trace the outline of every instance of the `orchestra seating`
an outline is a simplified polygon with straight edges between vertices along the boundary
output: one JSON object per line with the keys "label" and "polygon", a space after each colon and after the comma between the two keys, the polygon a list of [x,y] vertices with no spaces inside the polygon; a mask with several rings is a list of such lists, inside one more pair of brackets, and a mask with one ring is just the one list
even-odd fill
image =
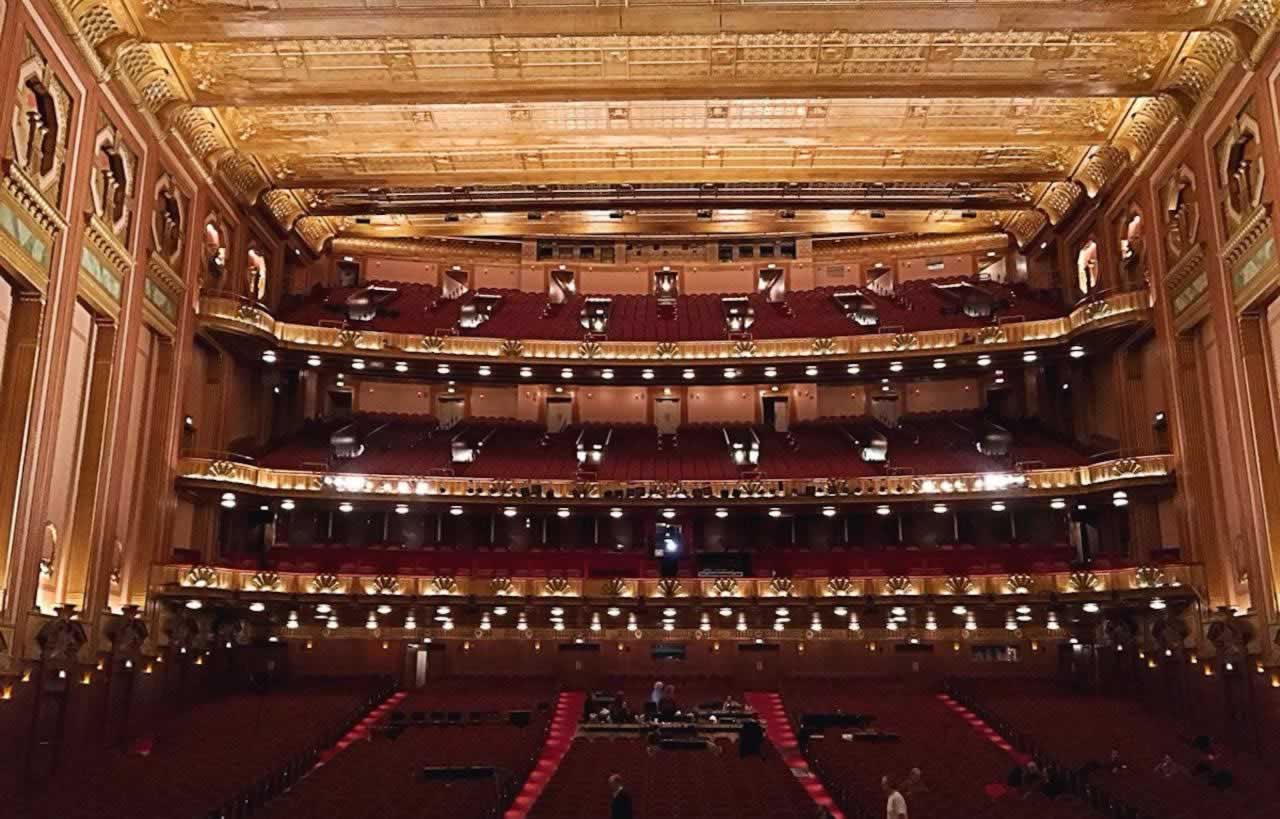
{"label": "orchestra seating", "polygon": [[[747,297],[756,319],[749,333],[758,339],[869,334],[888,327],[909,331],[982,327],[1000,320],[1039,320],[1063,316],[1067,310],[1050,295],[1034,291],[1021,284],[1010,285],[955,277],[902,281],[891,298],[861,290],[878,309],[879,326],[861,327],[843,314],[832,296],[845,288],[824,287],[787,293],[784,310],[768,302],[761,294],[721,293],[679,295],[673,317],[662,318],[655,295],[613,294],[605,336],[611,341],[687,341],[720,340],[728,338],[720,300],[727,297]],[[473,329],[458,327],[463,305],[476,295],[471,292],[458,299],[440,301],[438,287],[428,284],[381,281],[366,284],[389,287],[398,291],[370,321],[347,322],[343,304],[358,288],[318,288],[281,311],[280,321],[308,325],[351,325],[376,331],[418,334],[450,334],[542,340],[579,340],[585,335],[579,317],[587,296],[578,294],[551,310],[546,294],[507,289],[483,289],[481,293],[501,295],[501,303],[491,318]],[[997,307],[991,319],[966,317],[935,285],[951,284],[965,280],[991,295]]]}
{"label": "orchestra seating", "polygon": [[[385,680],[331,678],[294,682],[274,693],[240,693],[189,707],[130,748],[103,752],[89,765],[77,766],[74,773],[20,794],[12,815],[16,819],[167,819],[203,816],[298,760],[305,760],[340,739],[352,725],[392,691]],[[142,746],[150,751],[145,755],[137,752]]]}
{"label": "orchestra seating", "polygon": [[[389,543],[366,546],[297,544],[272,547],[265,556],[226,557],[229,567],[256,568],[261,564],[282,572],[314,573],[319,571],[371,574],[390,572],[462,577],[502,575],[506,576],[627,577],[657,576],[657,567],[643,552],[537,549],[522,551],[502,550],[480,551],[436,546],[413,550]],[[776,548],[750,554],[754,576],[867,576],[912,575],[953,576],[1007,575],[1012,572],[1067,571],[1075,553],[1070,545],[1034,546],[1019,544],[985,547],[962,544],[924,549],[907,547],[875,548],[849,548],[825,551]],[[681,560],[678,571],[681,576],[692,576],[696,570],[692,560]],[[1095,568],[1119,567],[1112,561],[1096,558],[1092,564]]]}
{"label": "orchestra seating", "polygon": [[[261,814],[269,819],[308,819],[319,816],[339,816],[345,819],[487,819],[499,815],[530,771],[545,737],[549,702],[554,698],[555,684],[547,678],[468,678],[433,682],[399,702],[394,713],[372,731],[367,741],[356,741],[266,807]],[[430,779],[421,775],[424,768],[481,768],[473,778],[463,774]],[[516,725],[507,718],[510,711],[530,711],[532,720]]]}
{"label": "orchestra seating", "polygon": [[[1007,725],[1034,746],[1039,755],[1079,774],[1088,785],[1141,815],[1169,819],[1192,819],[1199,816],[1220,815],[1253,819],[1274,815],[1275,806],[1280,804],[1280,785],[1257,757],[1235,752],[1225,744],[1211,742],[1211,757],[1192,744],[1198,736],[1210,737],[1208,725],[1198,722],[1211,717],[1193,708],[1180,709],[1178,722],[1154,714],[1145,703],[1126,697],[1079,694],[1053,681],[983,681],[954,683],[962,702],[971,706],[993,723]],[[1155,771],[1165,754],[1170,754],[1180,771],[1168,778]],[[1227,787],[1213,787],[1210,776],[1225,770],[1232,780]],[[1111,771],[1109,755],[1116,751],[1124,767]]]}
{"label": "orchestra seating", "polygon": [[812,819],[815,808],[805,791],[774,751],[763,757],[740,758],[733,742],[717,741],[714,750],[656,750],[637,738],[599,739],[578,737],[529,814],[532,819],[598,819],[609,815],[608,777],[618,772],[634,799],[635,816],[669,819]]}
{"label": "orchestra seating", "polygon": [[923,788],[904,788],[910,816],[930,817],[989,817],[993,819],[1083,819],[1094,816],[1080,800],[1065,794],[1050,799],[1038,790],[1025,792],[1007,788],[1008,773],[1026,760],[1002,747],[943,705],[936,693],[907,681],[801,679],[783,685],[784,701],[793,723],[798,725],[803,714],[865,715],[874,718],[868,727],[898,739],[857,738],[854,727],[829,727],[805,744],[806,754],[840,805],[859,806],[871,816],[884,803],[880,777],[887,776],[896,784],[905,780],[913,768],[921,768]]}
{"label": "orchestra seating", "polygon": [[[785,433],[760,425],[751,427],[762,444],[757,476],[764,479],[846,478],[893,474],[940,474],[1007,471],[1021,464],[1055,468],[1087,465],[1090,455],[1077,446],[1054,439],[1029,421],[1015,425],[1009,456],[988,456],[977,451],[976,442],[984,418],[980,412],[965,410],[904,415],[892,429],[870,418],[831,418],[799,423]],[[268,445],[256,458],[258,464],[268,468],[325,470],[341,473],[405,475],[451,474],[461,476],[518,480],[571,479],[578,473],[575,446],[582,424],[552,434],[535,422],[506,418],[472,418],[442,430],[433,416],[383,413],[354,416],[379,422],[369,428],[363,454],[353,458],[335,458],[328,437],[343,424],[332,419],[308,422],[294,437]],[[726,445],[725,431],[745,430],[748,424],[686,423],[675,435],[659,436],[656,427],[642,424],[595,424],[589,426],[612,429],[612,436],[595,478],[602,481],[732,481],[742,477]],[[845,430],[850,424],[878,430],[888,438],[887,460],[866,462]],[[451,441],[457,436],[478,436],[483,441],[473,462],[451,462]]]}

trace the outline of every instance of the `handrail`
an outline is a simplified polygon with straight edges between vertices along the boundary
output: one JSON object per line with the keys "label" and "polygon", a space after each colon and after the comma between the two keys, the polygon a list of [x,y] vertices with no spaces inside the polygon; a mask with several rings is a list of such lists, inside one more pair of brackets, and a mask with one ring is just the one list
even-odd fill
{"label": "handrail", "polygon": [[386,700],[395,690],[395,684],[388,679],[342,719],[335,720],[319,742],[295,754],[287,761],[252,784],[242,787],[237,795],[213,810],[195,819],[238,819],[254,814],[270,800],[283,793],[312,769],[318,761],[322,751],[335,745],[355,727],[374,706]]}

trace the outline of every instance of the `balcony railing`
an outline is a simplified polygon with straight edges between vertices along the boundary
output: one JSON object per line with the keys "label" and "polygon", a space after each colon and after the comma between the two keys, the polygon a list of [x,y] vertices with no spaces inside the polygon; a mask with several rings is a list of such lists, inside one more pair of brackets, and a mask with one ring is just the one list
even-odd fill
{"label": "balcony railing", "polygon": [[1081,304],[1065,317],[970,328],[893,332],[851,336],[760,339],[745,344],[740,341],[603,341],[516,339],[383,332],[364,329],[292,324],[275,320],[259,303],[231,294],[205,291],[199,299],[199,315],[205,323],[229,331],[251,334],[271,341],[277,347],[311,353],[346,350],[354,354],[386,353],[402,357],[441,357],[526,359],[549,363],[583,361],[629,363],[693,362],[710,363],[762,359],[870,359],[980,350],[986,352],[1047,346],[1064,341],[1082,332],[1140,320],[1151,309],[1151,293],[1147,289],[1108,294]]}
{"label": "balcony railing", "polygon": [[668,481],[651,480],[582,482],[574,479],[522,479],[360,474],[265,468],[231,457],[184,456],[178,463],[178,479],[186,484],[224,491],[236,490],[297,497],[400,500],[433,499],[442,502],[467,501],[573,503],[755,503],[767,500],[808,502],[836,498],[875,500],[914,498],[922,500],[1028,497],[1093,492],[1169,481],[1173,472],[1173,455],[1162,454],[1120,458],[1076,467],[1033,469],[1023,471],[835,478]]}

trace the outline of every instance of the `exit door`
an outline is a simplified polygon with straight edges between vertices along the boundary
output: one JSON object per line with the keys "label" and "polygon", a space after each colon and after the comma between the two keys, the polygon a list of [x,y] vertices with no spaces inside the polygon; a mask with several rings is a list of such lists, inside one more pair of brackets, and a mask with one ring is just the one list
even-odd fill
{"label": "exit door", "polygon": [[546,414],[546,428],[549,433],[559,433],[572,424],[572,399],[564,396],[547,397]]}
{"label": "exit door", "polygon": [[789,425],[789,402],[787,396],[763,396],[762,401],[762,416],[764,425],[772,428],[778,432],[787,432]]}
{"label": "exit door", "polygon": [[449,429],[465,419],[465,402],[461,396],[438,396],[436,413],[441,429]]}
{"label": "exit door", "polygon": [[660,397],[655,399],[654,410],[654,423],[660,435],[676,434],[680,425],[681,415],[681,407],[679,398]]}

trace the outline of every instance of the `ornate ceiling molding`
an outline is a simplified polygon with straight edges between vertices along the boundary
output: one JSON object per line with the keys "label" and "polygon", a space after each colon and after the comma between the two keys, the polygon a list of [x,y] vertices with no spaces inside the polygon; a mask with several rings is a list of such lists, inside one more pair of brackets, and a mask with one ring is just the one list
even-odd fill
{"label": "ornate ceiling molding", "polygon": [[[844,100],[883,98],[894,83],[927,101],[926,126],[942,135],[938,141],[875,153],[827,140],[849,125],[813,126],[820,144],[787,148],[787,155],[743,138],[755,125],[737,125],[693,164],[676,162],[671,176],[731,178],[768,173],[786,179],[967,177],[963,133],[990,131],[990,123],[965,123],[963,105],[946,103],[944,90],[965,87],[976,97],[1035,98],[1042,85],[1046,96],[1138,98],[1119,122],[1076,116],[1073,135],[1054,145],[1055,126],[1034,111],[1001,118],[1048,131],[1043,143],[1024,131],[992,160],[968,161],[969,169],[986,166],[990,180],[1051,182],[1034,205],[1049,224],[1061,224],[1084,195],[1095,198],[1151,151],[1171,125],[1195,116],[1233,65],[1252,67],[1277,34],[1280,0],[1135,0],[1125,3],[1082,0],[1069,6],[1047,0],[947,2],[944,16],[914,0],[867,0],[834,8],[825,3],[778,4],[777,9],[674,2],[640,7],[583,2],[583,24],[564,36],[541,36],[535,28],[555,22],[560,35],[564,12],[514,5],[465,11],[470,40],[439,27],[444,14],[416,8],[363,9],[345,38],[333,38],[334,17],[296,0],[271,0],[265,5],[234,0],[53,0],[53,4],[101,82],[117,77],[160,128],[173,131],[197,159],[246,206],[262,205],[284,230],[296,230],[313,249],[322,248],[339,228],[336,220],[313,212],[305,191],[274,188],[289,177],[289,153],[262,154],[247,122],[284,79],[307,107],[324,102],[327,85],[359,93],[344,104],[367,107],[389,88],[402,88],[419,107],[408,114],[417,127],[435,127],[421,100],[434,93],[477,116],[487,83],[510,100],[521,88],[542,89],[523,108],[535,132],[542,98],[587,105],[593,82],[611,99],[635,84],[636,100],[686,101],[720,86],[775,100],[790,78],[803,76],[812,96],[834,82],[833,102],[806,107],[803,120],[826,118]],[[597,157],[539,147],[510,150],[454,150],[441,167],[438,155],[426,156],[431,174],[465,184],[522,178],[546,183],[559,173],[632,181],[652,166],[674,167],[670,156],[646,144],[647,135],[596,149]],[[311,181],[377,187],[401,174],[406,157],[366,158],[306,149]],[[1043,228],[1035,211],[1013,212],[1003,226],[1023,244]],[[1110,136],[1082,152],[1069,144],[1088,144],[1086,123],[1105,123]],[[636,114],[600,104],[610,134]],[[1049,4],[1066,15],[1053,26],[1035,24]],[[689,25],[694,13],[724,21],[711,31]],[[523,122],[508,102],[502,138]],[[215,110],[207,104],[230,92],[236,109]],[[279,25],[275,39],[264,40],[262,25],[268,18]],[[279,145],[290,144],[287,109],[283,110]],[[912,110],[906,108],[901,130],[910,134]],[[449,49],[467,57],[450,69]],[[707,107],[698,116],[719,118],[718,109]]]}

